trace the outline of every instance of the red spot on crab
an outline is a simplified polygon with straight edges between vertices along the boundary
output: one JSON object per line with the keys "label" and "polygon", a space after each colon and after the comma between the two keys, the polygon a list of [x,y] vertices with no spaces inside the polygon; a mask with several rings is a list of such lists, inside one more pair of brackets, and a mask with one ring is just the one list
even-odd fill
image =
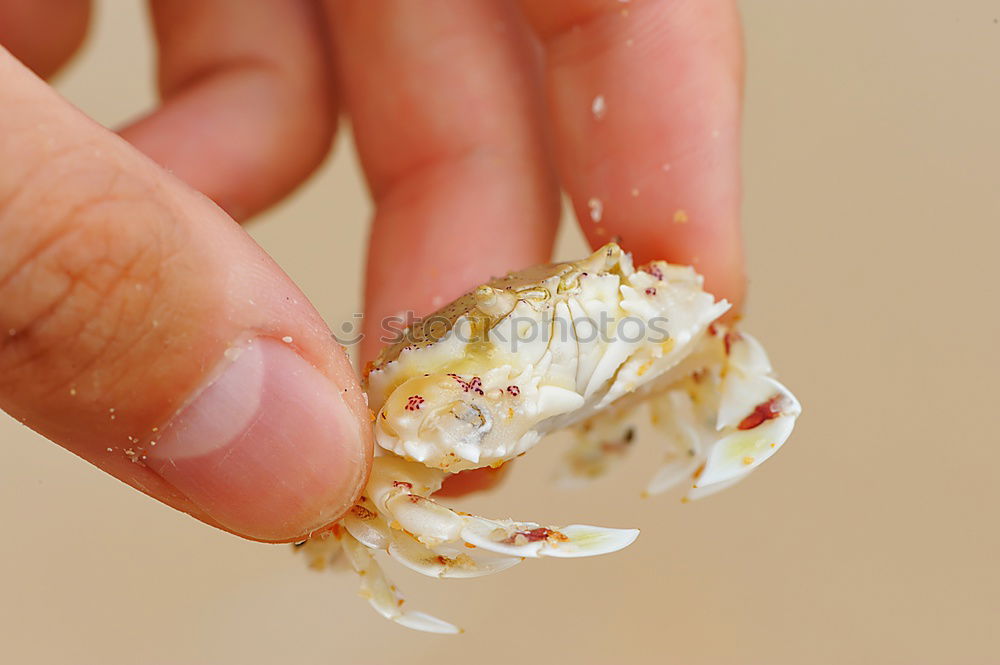
{"label": "red spot on crab", "polygon": [[782,407],[786,405],[784,396],[779,394],[756,406],[751,414],[744,418],[738,425],[738,430],[747,430],[755,428],[767,421],[776,418],[781,415]]}
{"label": "red spot on crab", "polygon": [[468,381],[463,380],[458,374],[447,374],[457,381],[462,388],[464,392],[474,392],[480,395],[484,394],[482,387],[482,382],[480,377],[476,376],[473,377]]}
{"label": "red spot on crab", "polygon": [[661,270],[656,266],[648,266],[644,268],[645,272],[650,274],[660,281],[664,281],[664,276]]}
{"label": "red spot on crab", "polygon": [[520,395],[520,390],[518,386],[514,385],[509,385],[511,386],[507,386],[506,391],[512,396],[516,397]]}
{"label": "red spot on crab", "polygon": [[501,542],[508,544],[523,544],[527,542],[536,542],[550,539],[558,541],[568,541],[569,539],[565,534],[545,527],[540,527],[530,530],[518,531],[502,541]]}
{"label": "red spot on crab", "polygon": [[404,481],[393,481],[393,487],[402,487],[408,489],[412,489],[413,486],[412,483]]}
{"label": "red spot on crab", "polygon": [[351,514],[363,520],[371,519],[377,516],[376,513],[360,505],[355,504],[350,510]]}
{"label": "red spot on crab", "polygon": [[645,289],[645,294],[649,296],[655,296],[657,292],[655,288],[651,287]]}
{"label": "red spot on crab", "polygon": [[405,406],[404,405],[404,409],[408,411],[415,411],[420,409],[421,405],[425,402],[424,398],[419,395],[414,395],[409,397]]}

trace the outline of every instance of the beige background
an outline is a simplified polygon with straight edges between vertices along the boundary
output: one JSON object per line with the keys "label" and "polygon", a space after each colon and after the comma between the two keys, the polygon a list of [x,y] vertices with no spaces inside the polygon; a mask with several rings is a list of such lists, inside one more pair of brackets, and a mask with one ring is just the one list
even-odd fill
{"label": "beige background", "polygon": [[[753,290],[748,327],[766,342],[781,373],[806,410],[790,444],[744,486],[687,507],[671,496],[645,501],[638,497],[655,446],[646,446],[617,474],[588,491],[561,493],[546,485],[559,440],[529,456],[502,490],[464,502],[473,509],[558,521],[580,520],[643,528],[640,541],[623,553],[593,560],[533,562],[489,579],[438,583],[399,571],[398,579],[420,607],[464,624],[469,633],[450,639],[409,632],[379,619],[357,598],[352,576],[312,575],[285,548],[252,544],[212,530],[123,486],[2,416],[0,423],[0,661],[14,663],[505,663],[1000,663],[1000,582],[998,384],[997,244],[1000,238],[1000,6],[996,2],[758,0],[744,4],[749,55],[746,131],[746,224]],[[356,308],[368,205],[347,142],[341,141],[336,158],[300,193],[253,226],[251,232],[296,280],[334,326]],[[68,97],[101,121],[114,126],[152,103],[149,43],[142,13],[133,3],[104,1],[88,48],[58,85]],[[577,232],[566,228],[558,252],[569,258],[583,251]]]}

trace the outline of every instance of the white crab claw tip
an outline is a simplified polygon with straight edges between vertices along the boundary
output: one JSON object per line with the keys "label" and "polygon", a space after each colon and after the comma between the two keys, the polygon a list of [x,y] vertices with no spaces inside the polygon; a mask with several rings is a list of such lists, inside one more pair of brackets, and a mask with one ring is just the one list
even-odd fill
{"label": "white crab claw tip", "polygon": [[731,343],[729,351],[729,362],[743,372],[749,375],[766,375],[772,373],[772,367],[765,350],[758,340],[745,332],[740,332]]}
{"label": "white crab claw tip", "polygon": [[710,485],[700,485],[689,490],[685,497],[685,501],[694,501],[709,496],[733,486],[747,476],[750,472],[745,472],[737,476],[721,482]]}
{"label": "white crab claw tip", "polygon": [[484,550],[517,557],[534,558],[544,556],[562,558],[594,556],[620,550],[632,543],[638,535],[638,529],[615,529],[584,525],[572,525],[556,529],[550,529],[532,524],[523,523],[515,525],[518,530],[501,539],[495,528],[488,530],[479,525],[467,527],[462,533],[463,539],[468,543]]}
{"label": "white crab claw tip", "polygon": [[699,488],[727,481],[755,468],[774,454],[789,437],[794,427],[795,415],[784,415],[748,430],[737,430],[719,440],[712,448],[703,471],[696,480],[695,487]]}
{"label": "white crab claw tip", "polygon": [[606,528],[587,525],[571,525],[558,530],[563,535],[569,539],[565,541],[546,542],[540,553],[544,556],[563,558],[568,558],[594,556],[613,552],[623,549],[633,543],[639,535],[639,529],[622,529]]}
{"label": "white crab claw tip", "polygon": [[392,618],[392,620],[396,623],[405,627],[416,630],[433,633],[446,634],[457,634],[463,631],[459,628],[452,624],[422,612],[416,611],[409,611]]}

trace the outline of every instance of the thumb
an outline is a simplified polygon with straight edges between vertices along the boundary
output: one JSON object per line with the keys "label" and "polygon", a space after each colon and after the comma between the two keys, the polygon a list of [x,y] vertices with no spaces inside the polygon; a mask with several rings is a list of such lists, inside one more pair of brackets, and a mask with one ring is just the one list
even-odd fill
{"label": "thumb", "polygon": [[335,520],[352,504],[366,477],[371,451],[369,415],[347,356],[298,289],[250,238],[209,200],[174,179],[119,138],[85,118],[0,47],[0,407],[35,430],[139,490],[211,524],[249,538],[271,541],[294,540]]}

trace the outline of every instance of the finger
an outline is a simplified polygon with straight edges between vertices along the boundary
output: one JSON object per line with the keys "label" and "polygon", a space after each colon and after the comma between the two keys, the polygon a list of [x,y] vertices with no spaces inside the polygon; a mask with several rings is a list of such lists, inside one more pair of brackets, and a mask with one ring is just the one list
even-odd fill
{"label": "finger", "polygon": [[38,75],[44,77],[50,77],[71,58],[83,41],[86,34],[90,11],[90,0],[0,0],[0,43]]}
{"label": "finger", "polygon": [[614,0],[521,0],[522,7],[546,46],[546,92],[553,122],[557,168],[590,243],[599,245],[617,236],[639,261],[660,258],[693,265],[705,275],[708,289],[737,303],[744,293],[744,270],[739,228],[739,146],[742,69],[742,51],[738,12],[734,0],[646,0],[624,3]]}
{"label": "finger", "polygon": [[558,191],[547,159],[536,69],[526,28],[505,1],[434,0],[425,2],[344,0],[328,2],[343,92],[350,112],[359,154],[377,206],[369,248],[366,290],[366,334],[361,355],[371,358],[381,345],[383,318],[407,309],[421,316],[493,276],[549,259],[558,216]]}
{"label": "finger", "polygon": [[335,519],[352,503],[366,476],[371,437],[368,415],[348,360],[315,311],[280,269],[217,207],[169,175],[117,137],[89,121],[0,48],[0,164],[0,331],[0,407],[32,428],[139,490],[202,519],[249,538],[278,541],[297,538]]}
{"label": "finger", "polygon": [[297,0],[259,0],[250,4],[239,0],[152,0],[151,7],[160,50],[159,77],[163,106],[123,131],[122,135],[153,159],[208,196],[240,221],[278,201],[306,178],[326,156],[335,130],[336,114],[331,89],[324,41],[313,3]]}

